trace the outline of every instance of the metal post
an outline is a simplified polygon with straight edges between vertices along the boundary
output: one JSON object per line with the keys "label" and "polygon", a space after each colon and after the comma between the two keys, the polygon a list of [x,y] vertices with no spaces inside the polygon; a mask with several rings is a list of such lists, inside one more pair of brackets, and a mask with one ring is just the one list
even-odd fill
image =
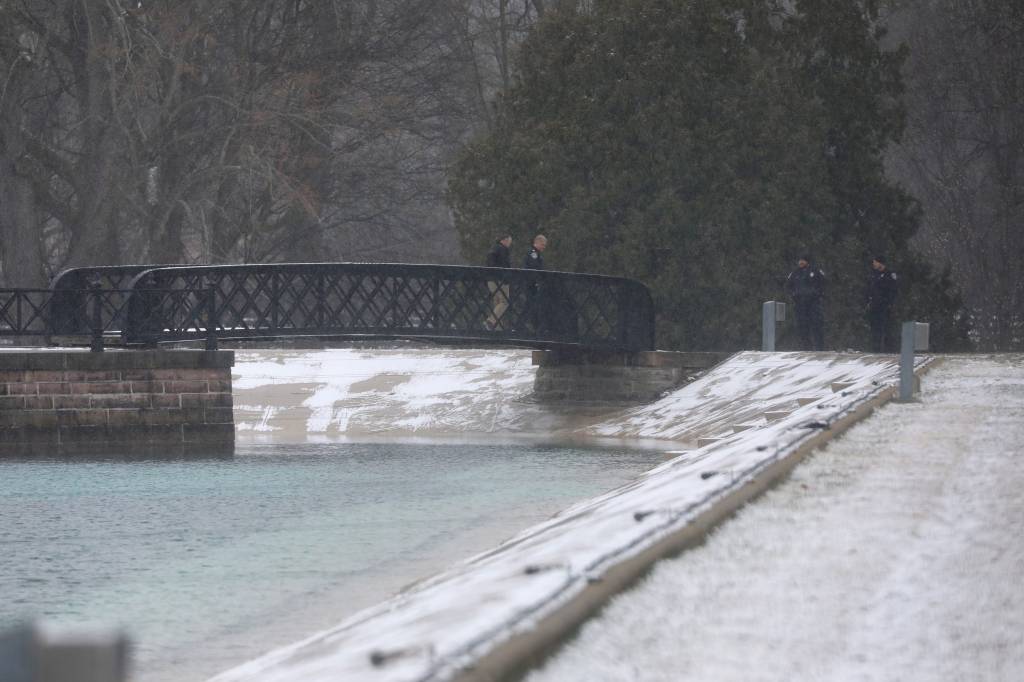
{"label": "metal post", "polygon": [[90,321],[91,337],[90,352],[104,352],[102,311],[102,292],[100,283],[94,283],[90,285],[92,308]]}
{"label": "metal post", "polygon": [[279,324],[280,293],[279,278],[276,272],[269,273],[270,285],[270,319],[272,332],[277,332]]}
{"label": "metal post", "polygon": [[910,401],[913,393],[914,373],[914,350],[915,322],[911,321],[902,323],[901,336],[900,373],[900,401]]}
{"label": "metal post", "polygon": [[435,330],[439,329],[440,325],[440,312],[441,308],[440,299],[440,282],[435,278],[432,283],[432,294],[430,318],[430,329]]}
{"label": "metal post", "polygon": [[45,624],[34,624],[0,634],[0,678],[5,682],[125,682],[128,676],[129,660],[129,641],[120,631],[92,626],[59,627]]}
{"label": "metal post", "polygon": [[762,351],[767,352],[775,352],[775,301],[765,301],[762,306]]}
{"label": "metal post", "polygon": [[763,303],[762,310],[762,351],[769,352],[775,352],[776,327],[776,323],[785,320],[785,303],[774,301],[768,301]]}
{"label": "metal post", "polygon": [[218,348],[218,344],[216,332],[216,313],[215,288],[211,286],[205,290],[205,325],[206,331],[205,346],[205,350],[210,351],[216,351]]}
{"label": "metal post", "polygon": [[325,280],[326,274],[323,270],[319,270],[316,277],[315,297],[317,301],[314,315],[316,328],[321,331],[325,330],[326,326],[326,293]]}
{"label": "metal post", "polygon": [[914,373],[915,351],[926,351],[929,347],[929,324],[907,321],[902,324],[901,331],[900,376],[900,384],[899,401],[910,401],[914,393],[918,391],[917,378]]}

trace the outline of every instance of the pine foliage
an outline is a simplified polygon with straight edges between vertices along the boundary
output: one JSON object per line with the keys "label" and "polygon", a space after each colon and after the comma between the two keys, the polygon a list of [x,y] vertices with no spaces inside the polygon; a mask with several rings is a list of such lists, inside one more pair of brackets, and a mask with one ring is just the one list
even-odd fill
{"label": "pine foliage", "polygon": [[511,231],[520,250],[537,231],[550,236],[549,260],[557,269],[629,276],[649,284],[656,298],[660,348],[728,349],[757,347],[762,300],[783,300],[782,280],[802,253],[811,252],[831,279],[827,303],[829,347],[863,347],[866,334],[862,300],[871,254],[884,252],[896,269],[914,273],[900,304],[922,301],[953,330],[958,304],[954,292],[938,301],[921,293],[935,290],[939,278],[913,260],[906,245],[919,220],[915,202],[885,178],[881,152],[899,135],[904,115],[899,103],[901,54],[880,48],[875,3],[840,0],[777,3],[752,0],[594,0],[585,7],[547,12],[522,47],[516,83],[500,97],[494,129],[468,146],[449,175],[450,197],[463,250],[473,263],[499,232]]}

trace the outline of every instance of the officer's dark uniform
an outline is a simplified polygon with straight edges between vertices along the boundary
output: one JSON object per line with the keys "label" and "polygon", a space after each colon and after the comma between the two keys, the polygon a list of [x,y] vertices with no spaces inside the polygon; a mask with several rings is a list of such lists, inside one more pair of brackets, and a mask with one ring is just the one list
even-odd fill
{"label": "officer's dark uniform", "polygon": [[[881,270],[873,270],[868,280],[867,301],[867,315],[871,331],[873,352],[886,352],[890,345],[890,309],[898,291],[898,278],[896,273],[885,268]],[[884,265],[884,260],[877,256],[874,260]]]}
{"label": "officer's dark uniform", "polygon": [[786,279],[786,291],[794,299],[795,319],[802,350],[824,350],[824,323],[822,301],[825,288],[825,276],[822,270],[810,265],[810,259],[805,257],[800,260],[808,261],[808,266],[795,268]]}
{"label": "officer's dark uniform", "polygon": [[486,267],[492,267],[511,268],[511,256],[509,248],[507,247],[498,240],[487,254],[486,261]]}
{"label": "officer's dark uniform", "polygon": [[[551,316],[542,298],[541,285],[537,281],[528,285],[526,291],[526,302],[527,320],[534,331],[540,332],[544,322]],[[523,269],[545,270],[543,254],[532,245],[529,251],[524,258]]]}
{"label": "officer's dark uniform", "polygon": [[529,269],[544,270],[545,266],[542,253],[532,246],[530,250],[524,258],[523,268]]}

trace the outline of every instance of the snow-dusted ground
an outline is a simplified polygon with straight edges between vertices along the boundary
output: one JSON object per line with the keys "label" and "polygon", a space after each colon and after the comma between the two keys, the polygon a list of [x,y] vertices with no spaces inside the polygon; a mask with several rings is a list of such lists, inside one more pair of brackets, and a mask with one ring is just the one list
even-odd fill
{"label": "snow-dusted ground", "polygon": [[521,434],[525,431],[548,431],[566,426],[562,416],[529,400],[535,371],[529,350],[492,349],[488,350],[415,348],[411,349],[237,350],[233,384],[237,436],[241,442],[321,442],[336,439],[384,438],[389,440],[446,435]]}
{"label": "snow-dusted ground", "polygon": [[[891,387],[897,376],[892,356],[780,353],[741,353],[693,383],[648,406],[626,410],[585,426],[562,426],[570,433],[606,436],[661,438],[682,446],[681,454],[627,485],[568,508],[548,521],[526,530],[493,550],[463,561],[431,579],[332,628],[218,676],[218,682],[323,682],[339,680],[407,681],[441,679],[485,655],[514,635],[531,631],[542,619],[564,607],[610,570],[687,527],[724,498],[758,480],[770,466],[793,453],[827,427]],[[485,411],[489,404],[486,391],[477,390],[475,398],[444,399],[465,393],[465,382],[457,370],[431,389],[437,397],[428,403],[435,407],[453,403]],[[368,424],[400,423],[407,405],[400,401],[383,410],[369,403]],[[278,393],[261,393],[268,386],[279,391],[283,384],[258,380],[251,385],[253,403],[270,407]],[[436,435],[454,427],[452,421],[429,418],[416,426]],[[366,371],[359,388],[384,395],[377,375]],[[323,371],[317,385],[304,388],[299,395],[317,395],[319,385],[334,383],[334,371]],[[313,412],[291,410],[306,426],[324,423]],[[492,423],[519,423],[518,407]],[[324,413],[332,421],[337,402],[323,401]],[[352,358],[344,371],[360,376],[357,363]],[[387,385],[393,387],[408,383],[394,374]],[[320,359],[333,367],[343,354]],[[235,368],[243,380],[248,371],[244,364]],[[346,389],[334,395],[351,395],[351,380]]]}
{"label": "snow-dusted ground", "polygon": [[796,469],[791,478],[724,524],[705,545],[662,563],[636,588],[620,596],[528,682],[677,681],[950,681],[1019,682],[1024,674],[1024,355],[993,357],[949,357],[925,377],[920,403],[887,405]]}

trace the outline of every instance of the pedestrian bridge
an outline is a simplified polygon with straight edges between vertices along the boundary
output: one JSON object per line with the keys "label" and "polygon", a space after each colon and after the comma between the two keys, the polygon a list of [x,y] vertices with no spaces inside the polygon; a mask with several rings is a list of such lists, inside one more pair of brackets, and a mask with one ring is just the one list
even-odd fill
{"label": "pedestrian bridge", "polygon": [[51,344],[62,337],[89,336],[95,350],[115,339],[130,346],[205,339],[208,349],[225,339],[263,339],[303,336],[367,339],[420,339],[548,348],[573,347],[588,350],[637,351],[654,349],[654,317],[652,297],[646,286],[634,280],[588,274],[439,265],[340,263],[185,266],[122,266],[75,268],[60,273],[46,290],[0,289],[0,335],[41,337]]}

